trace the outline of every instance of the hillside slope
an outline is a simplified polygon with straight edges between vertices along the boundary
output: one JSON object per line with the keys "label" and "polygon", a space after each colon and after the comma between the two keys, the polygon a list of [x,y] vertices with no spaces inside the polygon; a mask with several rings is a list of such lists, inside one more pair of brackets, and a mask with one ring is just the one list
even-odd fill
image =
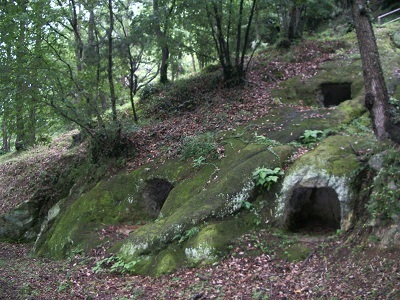
{"label": "hillside slope", "polygon": [[[29,248],[8,244],[0,244],[2,257],[0,267],[5,279],[1,281],[0,296],[6,299],[31,296],[43,299],[69,299],[73,298],[116,299],[122,298],[151,299],[157,298],[170,299],[258,299],[284,297],[298,299],[325,297],[380,299],[395,299],[399,297],[399,285],[400,267],[398,263],[398,248],[378,249],[379,237],[376,232],[370,238],[366,238],[373,228],[368,226],[366,232],[349,230],[344,236],[315,237],[304,234],[287,234],[263,224],[264,230],[252,232],[231,243],[231,254],[215,265],[198,269],[181,269],[170,275],[164,275],[155,279],[139,276],[119,276],[108,269],[115,267],[115,258],[104,252],[111,246],[107,241],[87,253],[77,248],[68,253],[69,260],[54,263],[43,259],[33,259],[28,256]],[[139,154],[126,160],[125,170],[129,172],[144,164],[160,159],[174,159],[181,153],[183,137],[194,136],[203,132],[228,130],[233,136],[239,127],[247,134],[246,140],[267,138],[276,140],[287,139],[287,143],[295,141],[305,132],[303,127],[292,136],[293,130],[284,130],[294,119],[292,114],[288,114],[284,122],[273,111],[288,108],[304,116],[303,120],[331,120],[328,116],[337,109],[327,109],[322,112],[304,104],[311,100],[304,98],[306,88],[299,89],[293,86],[302,82],[306,85],[319,70],[320,63],[336,59],[358,61],[357,52],[354,44],[347,42],[345,48],[340,48],[341,42],[306,42],[297,46],[296,50],[278,58],[260,54],[254,61],[246,87],[229,90],[216,88],[203,97],[212,101],[193,102],[194,107],[185,107],[170,114],[158,115],[158,119],[132,133],[131,137]],[[46,162],[51,156],[49,167],[70,165],[70,161],[63,159],[64,155],[54,155],[39,159],[31,153],[31,159],[20,159],[19,164],[4,160],[1,170],[10,177],[23,179],[14,182],[20,184],[19,196],[12,195],[12,189],[4,185],[3,203],[4,213],[30,199],[32,194],[27,187],[35,186],[31,179],[37,177],[38,169],[28,169],[31,173],[22,177],[14,177],[24,168]],[[366,116],[359,118],[363,111],[359,109],[353,116],[354,108],[342,103],[343,110],[350,109],[347,113],[336,115],[346,126],[335,128],[342,135],[372,139]],[[284,80],[300,75],[290,83],[294,90],[288,98],[278,91],[286,91]],[[362,159],[369,158],[371,152],[355,147],[354,152]],[[108,227],[101,230],[104,237],[117,233],[117,227]],[[301,146],[293,157],[292,162],[310,149]],[[75,148],[72,152],[75,161],[79,166],[81,150]],[[199,157],[189,157],[186,164],[194,164]],[[388,74],[397,74],[396,64],[394,69],[386,69]],[[317,127],[311,122],[306,129],[326,129]],[[120,231],[115,238],[125,238],[125,232]],[[122,271],[126,266],[122,261],[116,261]],[[391,80],[390,84],[397,90],[396,80]],[[269,93],[273,90],[277,93],[273,98]],[[4,184],[12,185],[12,181],[4,180]],[[107,172],[109,176],[115,173],[115,169]],[[60,153],[70,153],[65,147]],[[308,87],[312,91],[318,85]],[[46,172],[54,174],[50,167]],[[54,270],[58,270],[57,275],[53,277]],[[221,155],[226,151],[219,150]]]}

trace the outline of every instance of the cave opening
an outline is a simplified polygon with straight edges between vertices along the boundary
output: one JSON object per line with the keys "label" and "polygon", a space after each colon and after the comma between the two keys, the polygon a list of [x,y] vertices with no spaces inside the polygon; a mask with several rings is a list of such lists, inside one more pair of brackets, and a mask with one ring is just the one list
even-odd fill
{"label": "cave opening", "polygon": [[166,180],[161,178],[152,178],[154,179],[147,180],[144,188],[142,192],[142,197],[144,201],[144,205],[146,210],[150,216],[154,217],[158,216],[170,192],[174,188],[173,184]]}
{"label": "cave opening", "polygon": [[327,107],[336,106],[345,101],[351,99],[351,83],[347,82],[345,83],[325,83],[321,84],[320,89],[320,101],[324,107]]}
{"label": "cave opening", "polygon": [[288,230],[295,232],[303,231],[310,232],[320,232],[322,233],[334,231],[340,229],[341,213],[339,200],[336,191],[329,187],[312,188],[304,187],[300,187],[295,189],[288,204],[286,222]]}

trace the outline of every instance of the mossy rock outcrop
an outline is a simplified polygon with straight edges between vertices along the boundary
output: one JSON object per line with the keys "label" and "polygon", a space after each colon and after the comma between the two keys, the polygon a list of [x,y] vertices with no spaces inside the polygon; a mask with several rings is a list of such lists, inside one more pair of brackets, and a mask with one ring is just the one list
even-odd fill
{"label": "mossy rock outcrop", "polygon": [[360,162],[357,150],[362,149],[372,149],[374,145],[374,137],[370,135],[365,137],[345,136],[332,136],[322,141],[320,145],[297,160],[286,173],[278,203],[277,216],[285,227],[291,230],[296,230],[308,226],[315,226],[323,224],[334,229],[347,230],[352,223],[355,200],[357,196],[359,185],[357,181],[358,177],[365,166],[365,162]]}
{"label": "mossy rock outcrop", "polygon": [[[270,117],[258,120],[247,126],[219,134],[219,143],[225,147],[225,158],[207,163],[196,169],[191,163],[177,160],[147,164],[129,174],[122,173],[108,180],[103,180],[93,189],[75,200],[67,198],[56,204],[49,212],[35,245],[35,253],[60,259],[80,250],[89,251],[97,246],[107,244],[111,252],[117,255],[128,263],[135,264],[135,273],[157,275],[169,272],[183,265],[195,265],[212,262],[223,254],[230,240],[255,226],[254,213],[242,208],[246,202],[264,202],[263,206],[268,208],[268,212],[276,212],[277,200],[275,195],[278,191],[274,190],[260,196],[252,178],[253,171],[258,167],[274,168],[283,166],[296,148],[288,144],[298,140],[305,130],[324,130],[349,122],[365,113],[365,109],[360,100],[350,100],[342,103],[334,109],[321,108],[310,110],[300,110],[290,107],[278,107],[272,110],[273,119]],[[105,240],[101,233],[117,226],[138,225],[128,238],[118,242]],[[265,137],[267,143],[255,141],[257,135]],[[273,214],[268,217],[273,221]]]}
{"label": "mossy rock outcrop", "polygon": [[[318,102],[318,92],[324,82],[351,82],[352,100],[342,101],[337,107],[305,109],[282,105],[271,108],[270,115],[233,130],[217,134],[219,144],[224,147],[224,159],[207,161],[197,168],[190,163],[179,160],[158,161],[145,165],[129,174],[122,173],[108,180],[102,181],[92,190],[75,200],[67,198],[56,204],[50,211],[35,246],[36,254],[62,258],[77,250],[89,250],[106,243],[109,251],[130,265],[136,274],[158,275],[170,272],[183,265],[192,266],[214,262],[225,253],[231,240],[255,226],[255,212],[245,208],[250,202],[252,206],[258,203],[269,211],[268,217],[272,222],[278,220],[289,228],[295,214],[299,219],[308,217],[298,214],[305,205],[297,203],[324,196],[330,199],[336,199],[338,203],[333,214],[332,223],[339,219],[339,228],[346,229],[350,225],[356,191],[356,182],[363,165],[359,160],[354,149],[365,148],[371,139],[371,132],[356,137],[339,135],[328,137],[315,149],[297,160],[286,174],[280,198],[275,197],[279,190],[274,189],[261,195],[252,178],[252,174],[257,167],[273,168],[284,166],[295,150],[291,143],[298,144],[300,136],[307,130],[329,130],[340,133],[342,124],[349,124],[366,114],[362,97],[359,93],[362,89],[362,74],[359,59],[350,60],[341,62],[341,74],[337,70],[338,62],[326,62],[320,69],[318,75],[304,83],[297,77],[283,90],[275,92],[277,96],[292,104],[301,99],[304,104],[322,106]],[[138,225],[128,237],[117,242],[104,240],[100,232],[116,225]],[[358,131],[359,121],[352,130]]]}
{"label": "mossy rock outcrop", "polygon": [[88,250],[93,248],[102,242],[100,238],[99,231],[107,226],[122,223],[134,223],[140,221],[145,221],[151,219],[149,212],[145,209],[144,205],[139,201],[140,197],[140,190],[144,188],[146,182],[142,179],[145,172],[143,168],[135,171],[128,175],[120,175],[107,181],[102,181],[94,188],[70,204],[68,198],[64,199],[49,210],[48,216],[42,227],[42,231],[35,245],[36,254],[49,256],[55,258],[63,258],[69,255],[71,251],[84,250]]}
{"label": "mossy rock outcrop", "polygon": [[[194,168],[191,163],[174,160],[163,163],[148,164],[128,174],[123,173],[101,182],[92,190],[75,200],[64,199],[49,210],[47,221],[43,224],[41,233],[35,244],[35,252],[39,255],[57,258],[63,258],[77,251],[88,251],[108,241],[102,239],[101,231],[113,225],[124,224],[142,224],[127,239],[113,246],[112,250],[128,261],[140,260],[135,268],[142,273],[160,274],[166,272],[165,266],[179,266],[183,264],[194,264],[194,250],[190,252],[193,260],[187,258],[183,242],[173,246],[171,242],[180,237],[185,237],[192,227],[202,228],[206,222],[221,221],[236,215],[241,209],[244,202],[252,198],[255,188],[251,175],[257,167],[266,166],[274,167],[281,166],[294,151],[293,146],[279,146],[272,149],[265,145],[249,144],[239,140],[232,140],[226,148],[226,157],[222,160],[207,164],[198,169]],[[237,235],[243,232],[243,228],[249,229],[248,222],[238,219]],[[191,242],[191,249],[200,249],[202,245]],[[225,242],[218,244],[227,245],[228,235],[224,234]],[[203,236],[204,228],[199,233],[199,238]],[[217,249],[213,256],[223,250]],[[215,235],[222,230],[213,230]]]}
{"label": "mossy rock outcrop", "polygon": [[[236,216],[243,207],[245,202],[252,201],[255,189],[255,185],[252,179],[252,172],[258,167],[264,166],[273,168],[279,166],[292,154],[294,148],[290,146],[280,146],[270,149],[266,146],[251,144],[243,148],[236,149],[236,155],[222,160],[218,167],[218,173],[212,173],[206,168],[195,173],[190,181],[183,181],[177,184],[174,189],[183,190],[192,188],[191,181],[202,182],[203,189],[195,191],[191,196],[182,198],[172,192],[166,201],[159,217],[155,222],[149,223],[135,231],[114,251],[127,262],[137,261],[137,273],[156,275],[170,271],[172,266],[179,266],[182,261],[187,265],[195,265],[205,262],[213,261],[233,237],[241,235],[244,229],[249,229],[254,223],[248,221],[245,215],[241,218],[235,219],[236,226],[218,223]],[[178,247],[171,242],[189,236],[194,227],[202,228],[194,239],[183,242]],[[169,245],[174,245],[172,252]],[[230,228],[232,234],[227,234]],[[235,149],[234,144],[231,149]]]}
{"label": "mossy rock outcrop", "polygon": [[326,86],[330,84],[339,86],[347,84],[350,91],[347,98],[342,101],[355,98],[363,88],[363,75],[361,65],[361,61],[359,57],[351,59],[327,61],[320,66],[316,75],[309,79],[305,79],[300,76],[293,77],[281,83],[278,88],[272,91],[272,96],[283,103],[290,103],[299,105],[316,106],[324,106],[324,98],[323,91]]}

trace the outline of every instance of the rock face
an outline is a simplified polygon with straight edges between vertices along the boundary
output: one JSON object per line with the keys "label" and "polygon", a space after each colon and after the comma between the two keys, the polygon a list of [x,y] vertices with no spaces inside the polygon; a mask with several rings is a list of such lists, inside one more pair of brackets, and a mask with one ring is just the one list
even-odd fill
{"label": "rock face", "polygon": [[[251,177],[252,172],[258,167],[267,165],[272,168],[278,166],[291,155],[293,148],[289,146],[281,146],[273,148],[270,152],[267,147],[258,145],[250,145],[243,148],[236,149],[236,154],[234,159],[222,161],[216,177],[206,169],[197,173],[189,180],[185,179],[175,185],[165,203],[157,220],[144,226],[133,232],[129,238],[123,241],[118,253],[125,261],[137,261],[136,269],[139,273],[158,275],[167,272],[176,267],[183,261],[187,264],[194,265],[205,262],[212,262],[218,257],[223,248],[229,241],[229,237],[233,237],[239,234],[251,226],[245,219],[239,219],[235,221],[225,219],[236,215],[246,202],[251,200],[255,190],[255,185]],[[193,189],[193,182],[203,182],[202,189]],[[193,238],[189,239],[197,227],[199,231]],[[170,246],[174,240],[181,241],[176,245]],[[209,225],[204,227],[204,223]]]}
{"label": "rock face", "polygon": [[362,139],[357,140],[353,137],[339,136],[326,138],[316,149],[299,158],[286,173],[278,203],[277,216],[285,227],[292,230],[296,230],[307,227],[317,226],[336,229],[349,229],[353,213],[353,204],[357,196],[356,181],[362,167],[353,148],[366,145]]}
{"label": "rock face", "polygon": [[272,96],[278,99],[284,103],[292,103],[299,104],[299,101],[305,105],[316,106],[334,106],[346,100],[353,99],[359,94],[363,87],[363,78],[362,73],[361,62],[358,58],[350,60],[341,60],[327,61],[320,66],[316,75],[306,81],[300,76],[293,77],[281,83],[280,87],[272,91]]}
{"label": "rock face", "polygon": [[37,222],[37,213],[38,207],[31,202],[25,202],[20,205],[15,209],[1,216],[0,221],[0,240],[17,241],[25,241],[29,242],[33,241],[36,237],[37,232],[35,232],[34,223]]}
{"label": "rock face", "polygon": [[[275,218],[288,224],[293,221],[303,223],[309,219],[329,219],[329,226],[345,228],[350,217],[353,192],[351,184],[356,175],[352,177],[348,168],[356,169],[358,165],[350,145],[350,140],[340,136],[330,138],[315,150],[296,163],[286,177],[280,201],[276,199],[277,189],[260,193],[252,178],[253,171],[259,167],[274,168],[283,166],[296,148],[289,144],[299,139],[306,129],[323,130],[349,122],[361,116],[365,110],[358,99],[343,102],[334,109],[297,110],[289,106],[272,109],[273,120],[269,118],[257,120],[254,124],[222,134],[219,140],[225,150],[223,159],[203,164],[200,168],[195,168],[192,163],[175,160],[148,164],[128,174],[122,173],[110,179],[99,182],[93,189],[77,198],[66,198],[57,203],[48,211],[33,249],[37,255],[62,258],[78,251],[88,251],[106,243],[110,251],[134,267],[134,273],[157,275],[169,272],[183,265],[193,266],[213,262],[225,252],[230,240],[253,228],[268,211],[268,217],[272,222]],[[103,232],[117,232],[118,230],[129,233],[128,237],[117,242],[104,237]],[[265,210],[251,210],[243,208],[250,203],[252,207],[260,206]],[[342,141],[343,149],[336,145],[337,141]],[[319,213],[323,207],[324,214]],[[327,199],[324,203],[321,198]]]}
{"label": "rock face", "polygon": [[[274,168],[282,165],[290,156],[294,150],[293,146],[279,146],[272,148],[266,145],[249,144],[234,138],[225,149],[225,159],[207,164],[198,169],[187,163],[177,160],[146,165],[128,174],[122,173],[109,180],[100,182],[96,187],[71,203],[65,199],[53,207],[49,212],[35,245],[35,254],[57,258],[63,258],[76,251],[87,251],[107,242],[101,235],[102,230],[108,231],[123,224],[141,224],[131,232],[129,237],[110,247],[112,251],[129,263],[135,263],[135,273],[158,275],[172,270],[182,265],[195,265],[206,262],[212,262],[224,252],[230,240],[254,226],[254,214],[242,209],[245,202],[254,200],[255,185],[252,179],[252,172],[258,167],[264,166]],[[238,218],[232,220],[233,215]]]}

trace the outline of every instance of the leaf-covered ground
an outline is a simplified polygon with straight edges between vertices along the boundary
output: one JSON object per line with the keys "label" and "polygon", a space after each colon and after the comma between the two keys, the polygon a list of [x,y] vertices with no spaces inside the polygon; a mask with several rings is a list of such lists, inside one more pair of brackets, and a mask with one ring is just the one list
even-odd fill
{"label": "leaf-covered ground", "polygon": [[[156,278],[113,274],[106,270],[95,273],[93,269],[96,258],[77,255],[66,261],[59,262],[33,258],[29,254],[29,246],[0,244],[0,267],[1,277],[0,299],[394,299],[400,299],[400,268],[399,253],[394,250],[377,250],[372,242],[347,244],[343,243],[346,237],[324,236],[289,235],[262,230],[244,236],[240,240],[233,243],[231,254],[216,265],[195,269],[182,269],[172,274]],[[290,262],[285,256],[296,255],[296,251],[290,252],[291,247],[296,247],[300,244],[309,249],[308,254],[295,262]]]}
{"label": "leaf-covered ground", "polygon": [[[347,242],[349,236],[324,236],[290,235],[263,230],[244,236],[240,241],[233,241],[231,253],[217,265],[194,269],[182,269],[172,274],[155,278],[113,274],[106,270],[96,273],[92,270],[98,260],[105,257],[101,248],[86,257],[79,254],[64,261],[52,261],[33,257],[30,253],[31,245],[24,245],[0,243],[0,299],[400,299],[400,271],[399,252],[395,249],[378,250],[373,241],[354,238]],[[263,116],[267,116],[272,105],[280,105],[271,100],[269,92],[281,81],[300,74],[304,77],[313,76],[321,62],[338,56],[333,50],[339,46],[333,42],[322,44],[315,42],[300,44],[290,59],[275,60],[266,56],[257,56],[254,60],[245,87],[233,89],[218,89],[212,92],[212,102],[199,105],[196,109],[177,113],[139,128],[130,138],[138,151],[136,157],[126,161],[127,171],[158,157],[174,156],[183,137],[208,131],[225,130]],[[69,160],[62,158],[73,154],[68,148],[69,144],[60,141],[52,146],[38,149],[24,158],[0,163],[0,174],[13,174],[0,182],[0,213],[6,212],[29,198],[35,186],[35,179],[47,175],[42,172]],[[297,262],[290,262],[304,247],[308,249],[305,256],[299,256]],[[74,148],[80,155],[84,155],[83,148]],[[299,110],[309,109],[299,106]],[[346,51],[357,51],[353,48]]]}

